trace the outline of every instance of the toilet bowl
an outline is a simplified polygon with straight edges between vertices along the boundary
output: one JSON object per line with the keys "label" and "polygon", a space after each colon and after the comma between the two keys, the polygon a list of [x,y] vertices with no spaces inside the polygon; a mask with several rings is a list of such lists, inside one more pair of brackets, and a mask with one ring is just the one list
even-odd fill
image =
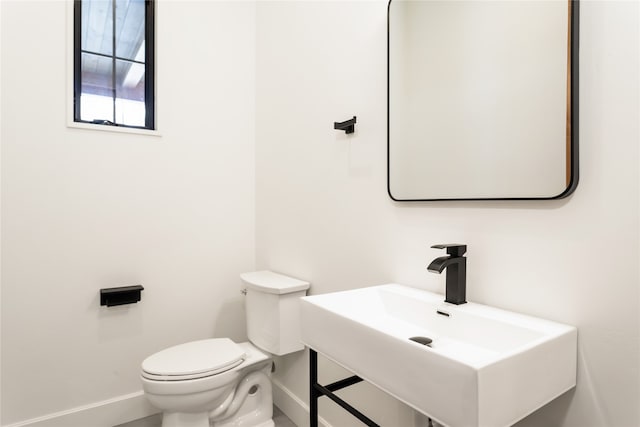
{"label": "toilet bowl", "polygon": [[[237,344],[227,338],[197,341],[175,346],[155,354],[145,360],[142,365],[141,381],[148,400],[155,406],[163,411],[163,427],[209,427],[210,422],[215,426],[252,426],[269,427],[273,426],[270,374],[272,359],[248,342]],[[235,419],[230,421],[232,415]]]}
{"label": "toilet bowl", "polygon": [[300,297],[305,295],[309,283],[267,271],[241,274],[247,289],[247,323],[250,342],[236,343],[228,338],[214,338],[190,342],[171,347],[154,354],[143,360],[141,368],[141,380],[144,391],[150,403],[163,412],[162,427],[273,427],[272,414],[272,390],[270,378],[273,362],[269,353],[281,355],[304,349],[299,339],[298,302]]}

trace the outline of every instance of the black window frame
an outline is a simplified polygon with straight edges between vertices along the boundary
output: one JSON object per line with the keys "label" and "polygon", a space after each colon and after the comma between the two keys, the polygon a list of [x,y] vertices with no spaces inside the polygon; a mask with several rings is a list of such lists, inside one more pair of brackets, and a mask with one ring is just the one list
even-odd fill
{"label": "black window frame", "polygon": [[[81,103],[80,96],[82,92],[82,41],[81,37],[82,31],[82,0],[74,0],[74,96],[73,100],[74,106],[74,122],[95,124],[137,129],[155,130],[155,14],[155,0],[145,0],[145,120],[145,126],[140,126],[127,125],[104,120],[89,121],[81,119]],[[133,62],[127,58],[118,58],[114,49],[110,55],[99,55],[113,59],[113,73],[115,77],[115,60],[122,60]],[[115,110],[116,90],[114,84],[112,97]],[[114,16],[113,22],[115,27],[115,8],[116,0],[113,0]],[[113,38],[115,44],[115,31],[113,31]]]}

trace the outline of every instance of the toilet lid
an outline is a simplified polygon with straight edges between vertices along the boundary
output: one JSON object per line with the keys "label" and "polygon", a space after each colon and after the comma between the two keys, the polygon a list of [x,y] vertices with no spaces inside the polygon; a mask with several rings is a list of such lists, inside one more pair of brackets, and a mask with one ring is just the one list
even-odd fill
{"label": "toilet lid", "polygon": [[193,379],[213,375],[230,369],[238,365],[245,359],[246,355],[243,348],[227,338],[217,338],[191,342],[171,347],[154,354],[150,356],[142,362],[143,374],[151,374],[146,376],[153,379]]}

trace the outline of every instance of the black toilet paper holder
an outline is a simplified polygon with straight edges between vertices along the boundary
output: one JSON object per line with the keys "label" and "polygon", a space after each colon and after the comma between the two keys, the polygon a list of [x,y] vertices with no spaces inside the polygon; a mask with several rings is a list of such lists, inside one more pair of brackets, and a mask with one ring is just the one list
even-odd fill
{"label": "black toilet paper holder", "polygon": [[109,307],[114,306],[136,303],[141,300],[141,291],[144,290],[143,285],[134,285],[132,286],[128,286],[108,288],[104,288],[100,289],[100,305]]}

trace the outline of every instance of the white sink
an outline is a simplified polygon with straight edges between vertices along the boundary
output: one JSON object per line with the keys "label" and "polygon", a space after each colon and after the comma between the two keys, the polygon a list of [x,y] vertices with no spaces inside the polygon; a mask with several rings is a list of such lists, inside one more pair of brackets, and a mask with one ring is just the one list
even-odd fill
{"label": "white sink", "polygon": [[[577,331],[574,327],[473,303],[458,305],[445,303],[443,295],[396,284],[304,297],[301,304],[302,340],[305,344],[414,408],[446,426],[457,427],[487,426],[491,427],[510,426],[576,385]],[[410,337],[425,337],[433,340],[429,346],[412,341]]]}

